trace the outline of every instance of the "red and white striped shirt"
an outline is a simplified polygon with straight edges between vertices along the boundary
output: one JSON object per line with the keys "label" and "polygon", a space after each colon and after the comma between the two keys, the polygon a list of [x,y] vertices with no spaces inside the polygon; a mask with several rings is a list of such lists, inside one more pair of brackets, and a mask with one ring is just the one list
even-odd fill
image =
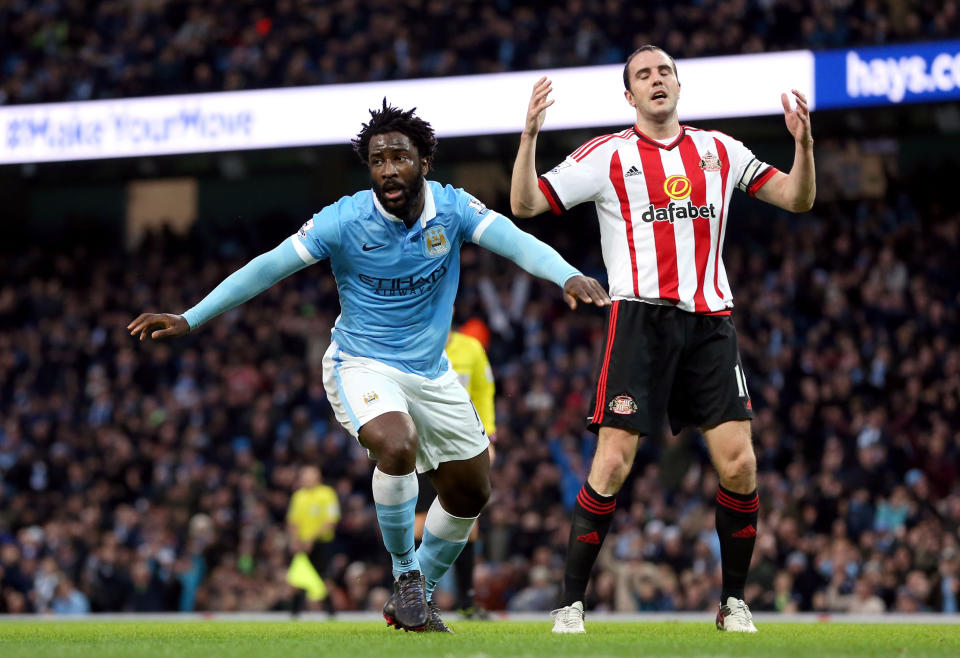
{"label": "red and white striped shirt", "polygon": [[585,201],[595,201],[600,226],[602,252],[608,274],[611,298],[674,304],[685,311],[708,314],[728,314],[733,305],[733,297],[721,257],[731,198],[735,187],[753,196],[778,170],[758,160],[742,143],[722,133],[682,126],[679,136],[667,145],[646,136],[634,127],[619,133],[598,136],[582,145],[554,169],[540,177],[539,185],[556,214]]}

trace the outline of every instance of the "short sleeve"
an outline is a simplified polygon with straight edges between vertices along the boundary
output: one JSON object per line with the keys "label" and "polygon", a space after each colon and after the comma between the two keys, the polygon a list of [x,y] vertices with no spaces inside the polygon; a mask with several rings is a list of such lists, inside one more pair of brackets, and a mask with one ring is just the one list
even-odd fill
{"label": "short sleeve", "polygon": [[731,180],[736,181],[737,189],[752,196],[776,173],[778,169],[756,158],[750,149],[741,142],[731,138],[724,140],[731,168]]}
{"label": "short sleeve", "polygon": [[324,208],[303,224],[292,240],[298,254],[304,262],[311,264],[330,257],[331,251],[338,247],[340,242],[340,227],[338,203]]}
{"label": "short sleeve", "polygon": [[554,168],[539,177],[538,183],[553,212],[558,214],[583,202],[596,199],[609,179],[609,149],[602,146],[611,140],[596,137],[580,147]]}
{"label": "short sleeve", "polygon": [[331,493],[332,497],[327,507],[327,514],[330,522],[338,522],[341,518],[341,511],[338,499],[335,493]]}
{"label": "short sleeve", "polygon": [[461,189],[457,189],[457,207],[460,225],[462,240],[476,243],[480,236],[493,219],[502,215],[490,209],[474,196]]}

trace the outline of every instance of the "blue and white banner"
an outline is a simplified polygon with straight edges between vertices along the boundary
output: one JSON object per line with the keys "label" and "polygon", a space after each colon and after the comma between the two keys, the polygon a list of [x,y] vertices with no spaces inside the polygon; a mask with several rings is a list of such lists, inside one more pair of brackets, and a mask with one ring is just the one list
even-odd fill
{"label": "blue and white banner", "polygon": [[[440,137],[519,132],[533,82],[543,74],[553,79],[555,105],[550,108],[544,130],[631,125],[635,115],[623,98],[622,65],[605,66],[428,79],[65,103],[0,107],[0,164],[109,158],[348,143],[384,96],[402,108],[417,107],[419,115],[431,122]],[[677,60],[682,89],[679,111],[683,121],[780,114],[780,93],[794,87],[807,93],[811,110],[960,99],[960,40],[819,52],[804,51]]]}
{"label": "blue and white banner", "polygon": [[[63,103],[0,107],[0,164],[93,159],[348,143],[369,118],[368,109],[379,107],[383,98],[402,108],[416,107],[419,115],[432,123],[439,137],[520,132],[534,81],[547,74],[553,81],[555,105],[549,109],[544,130],[631,126],[636,115],[623,96],[622,65],[605,66],[428,79]],[[779,53],[679,60],[677,64],[682,87],[679,109],[682,120],[752,116],[781,113],[780,93],[792,87],[805,90],[813,100],[813,55],[805,50]]]}
{"label": "blue and white banner", "polygon": [[815,71],[817,106],[822,109],[891,104],[929,102],[960,99],[960,40],[881,47],[873,47],[815,53]]}

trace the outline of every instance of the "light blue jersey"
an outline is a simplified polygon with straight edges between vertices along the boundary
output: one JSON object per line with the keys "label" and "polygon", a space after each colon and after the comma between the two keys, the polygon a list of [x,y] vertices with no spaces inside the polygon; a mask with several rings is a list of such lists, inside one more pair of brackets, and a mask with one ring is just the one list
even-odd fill
{"label": "light blue jersey", "polygon": [[450,326],[459,280],[461,243],[471,241],[511,260],[530,273],[562,286],[572,277],[581,274],[550,247],[517,227],[509,220],[462,190],[426,181],[423,213],[411,229],[384,209],[371,190],[361,191],[324,208],[277,248],[260,255],[229,276],[195,306],[182,313],[191,330],[256,295],[292,273],[322,259],[329,259],[338,285],[341,312],[332,331],[335,342],[348,355],[372,358],[405,372],[436,379],[450,368],[443,350]]}
{"label": "light blue jersey", "polygon": [[329,258],[337,283],[342,311],[333,328],[333,337],[344,353],[372,358],[407,372],[435,379],[450,367],[443,350],[451,324],[453,308],[459,281],[461,243],[476,240],[483,221],[498,215],[465,191],[427,180],[425,186],[424,211],[411,229],[382,207],[372,190],[361,191],[324,208],[305,224],[296,235],[294,245],[303,260],[308,263]]}

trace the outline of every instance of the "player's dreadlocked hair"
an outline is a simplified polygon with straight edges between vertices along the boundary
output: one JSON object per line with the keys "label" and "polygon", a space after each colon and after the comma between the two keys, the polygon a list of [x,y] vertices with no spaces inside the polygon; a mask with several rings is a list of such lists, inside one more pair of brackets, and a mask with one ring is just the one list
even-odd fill
{"label": "player's dreadlocked hair", "polygon": [[428,159],[432,162],[438,143],[431,125],[414,114],[416,107],[407,112],[388,104],[387,99],[383,98],[382,110],[370,110],[371,120],[363,125],[362,130],[352,142],[355,151],[363,163],[367,165],[369,144],[372,137],[378,134],[396,131],[406,135],[416,147],[420,157]]}

